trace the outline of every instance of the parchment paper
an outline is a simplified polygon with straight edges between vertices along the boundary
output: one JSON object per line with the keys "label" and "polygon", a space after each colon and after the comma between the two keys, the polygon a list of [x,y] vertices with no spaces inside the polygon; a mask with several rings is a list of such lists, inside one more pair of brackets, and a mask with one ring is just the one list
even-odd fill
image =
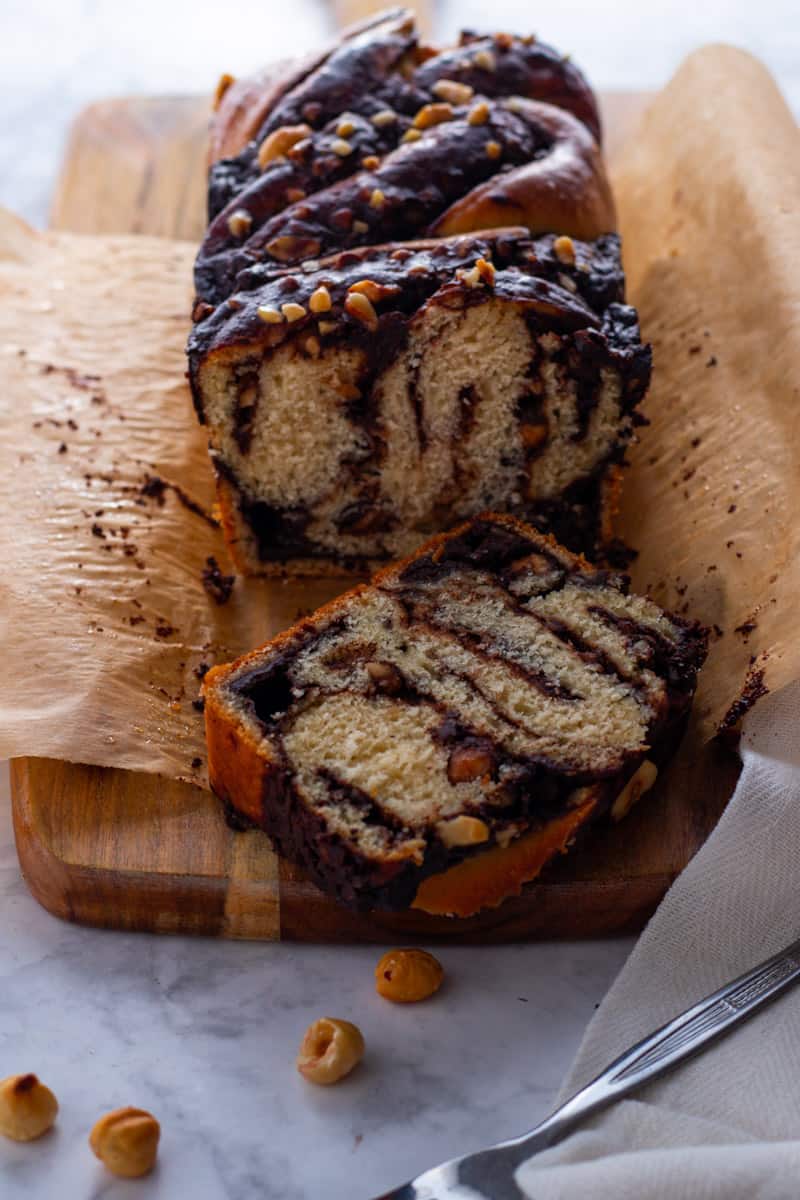
{"label": "parchment paper", "polygon": [[[219,607],[204,589],[200,575],[209,555],[230,571],[220,531],[214,526],[211,472],[183,374],[194,246],[143,237],[96,238],[35,233],[8,213],[0,215],[0,352],[5,393],[1,409],[0,623],[6,682],[0,693],[0,756],[46,756],[205,781],[202,717],[195,707],[202,665],[224,660],[267,638],[353,581],[237,582],[229,603]],[[800,136],[768,74],[751,57],[726,48],[710,48],[692,56],[656,101],[620,163],[615,178],[632,302],[639,305],[644,333],[654,343],[656,370],[646,409],[652,424],[643,430],[626,483],[619,532],[642,552],[632,569],[634,586],[717,629],[698,693],[692,745],[711,738],[748,681],[751,694],[800,675],[795,608],[800,590],[800,204]]]}

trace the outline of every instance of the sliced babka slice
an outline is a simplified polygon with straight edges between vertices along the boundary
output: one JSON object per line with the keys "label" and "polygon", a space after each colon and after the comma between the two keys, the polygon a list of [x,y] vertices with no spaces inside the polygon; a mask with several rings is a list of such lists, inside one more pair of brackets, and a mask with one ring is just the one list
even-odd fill
{"label": "sliced babka slice", "polygon": [[588,244],[550,235],[533,240],[522,229],[347,251],[302,270],[260,266],[241,275],[239,292],[210,312],[201,311],[189,345],[190,376],[199,417],[207,424],[224,526],[237,566],[246,573],[334,573],[407,555],[421,539],[486,509],[513,512],[590,558],[603,555],[614,488],[649,377],[650,351],[640,340],[635,310],[622,303],[624,284],[616,234]]}
{"label": "sliced babka slice", "polygon": [[706,648],[705,630],[662,611],[647,599],[626,594],[626,577],[596,569],[513,517],[484,514],[448,534],[435,537],[409,558],[333,602],[260,649],[206,676],[205,703],[210,776],[213,789],[235,812],[269,832],[281,854],[302,866],[319,886],[354,908],[402,909],[412,905],[440,913],[467,915],[519,891],[552,855],[570,845],[580,827],[606,813],[620,817],[649,785],[681,736]]}

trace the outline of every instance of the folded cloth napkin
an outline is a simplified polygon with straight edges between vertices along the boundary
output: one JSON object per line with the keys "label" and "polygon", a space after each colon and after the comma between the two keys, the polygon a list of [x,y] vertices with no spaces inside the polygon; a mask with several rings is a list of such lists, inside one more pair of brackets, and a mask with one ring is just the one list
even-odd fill
{"label": "folded cloth napkin", "polygon": [[[746,1200],[793,1200],[800,1195],[800,986],[788,992],[697,1057],[592,1120],[559,1145],[525,1162],[518,1171],[517,1182],[529,1200]],[[560,1099],[566,1099],[627,1047],[692,1004],[800,936],[800,681],[761,702],[746,719],[741,744],[743,768],[735,794],[711,837],[669,891],[588,1028]]]}

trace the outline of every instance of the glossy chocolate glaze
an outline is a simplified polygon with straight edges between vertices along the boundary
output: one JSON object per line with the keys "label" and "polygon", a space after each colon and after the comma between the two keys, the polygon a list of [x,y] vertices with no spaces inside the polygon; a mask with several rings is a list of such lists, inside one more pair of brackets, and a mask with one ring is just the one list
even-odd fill
{"label": "glossy chocolate glaze", "polygon": [[[407,240],[421,236],[451,205],[501,170],[527,163],[549,150],[553,140],[542,126],[493,103],[486,124],[471,125],[466,108],[458,109],[453,119],[425,130],[418,140],[398,145],[373,170],[358,169],[363,158],[381,148],[369,136],[370,122],[353,120],[362,133],[338,139],[334,128],[323,137],[306,139],[290,152],[295,162],[273,164],[261,179],[213,222],[198,256],[195,274],[196,293],[204,301],[217,304],[230,293],[240,272],[265,257],[283,263],[296,263],[356,246]],[[232,211],[247,212],[254,225],[244,240],[231,235],[227,223]],[[286,192],[291,186],[313,193],[286,204]],[[345,140],[353,152],[340,158],[330,147]],[[489,144],[496,148],[494,158],[486,152]]]}
{"label": "glossy chocolate glaze", "polygon": [[[224,687],[251,711],[269,737],[276,763],[265,786],[261,824],[276,842],[280,852],[302,865],[321,886],[352,907],[399,909],[409,906],[422,879],[487,848],[508,826],[536,829],[563,813],[576,786],[598,786],[601,813],[641,763],[641,753],[622,754],[616,770],[594,771],[543,757],[515,755],[413,684],[394,665],[390,695],[408,704],[424,703],[438,710],[441,717],[431,736],[451,752],[478,749],[487,755],[493,780],[503,779],[501,794],[475,811],[490,828],[490,841],[478,847],[445,847],[435,827],[424,827],[425,850],[422,862],[395,863],[366,857],[326,825],[323,807],[309,807],[299,792],[282,748],[282,736],[309,697],[295,697],[293,667],[300,652],[346,634],[346,612],[341,610],[335,616],[308,619],[299,626],[288,647],[262,664],[250,665],[233,674]],[[574,583],[593,591],[604,586],[627,589],[625,577],[585,566],[532,533],[531,537],[488,516],[474,519],[465,530],[421,553],[398,572],[381,578],[379,586],[397,601],[411,642],[416,628],[432,628],[429,618],[438,583],[447,583],[456,571],[464,594],[479,581],[505,589],[520,563],[534,556],[543,578],[540,595]],[[698,671],[706,652],[706,631],[697,625],[672,616],[677,635],[674,645],[637,621],[613,617],[599,604],[596,611],[624,633],[627,649],[641,667],[653,670],[665,681],[667,703],[650,718],[647,756],[660,765],[672,752],[683,731]],[[359,808],[366,822],[386,829],[387,849],[407,829],[327,767],[322,778],[333,806],[343,799]],[[627,682],[628,674],[564,623],[551,619],[546,623],[558,640],[581,660],[593,662],[599,670]],[[377,648],[365,645],[345,654],[340,664],[345,671],[362,658],[374,659]],[[517,613],[524,611],[517,597],[507,592],[508,602]],[[476,680],[458,676],[480,691]],[[506,655],[508,669],[520,667]],[[353,690],[345,681],[339,690]]]}
{"label": "glossy chocolate glaze", "polygon": [[[209,176],[209,222],[259,177],[258,147],[271,132],[286,125],[308,124],[316,133],[345,112],[367,118],[388,108],[401,118],[395,130],[388,129],[370,153],[382,153],[394,146],[420,107],[437,98],[432,89],[439,80],[452,80],[472,86],[475,93],[490,98],[516,95],[544,101],[575,114],[600,142],[600,123],[597,107],[589,85],[577,67],[552,48],[536,40],[502,35],[483,37],[464,33],[458,46],[433,54],[418,49],[412,21],[388,20],[356,37],[343,41],[281,97],[262,122],[252,141],[237,155],[213,163]],[[492,70],[480,64],[494,60]]]}
{"label": "glossy chocolate glaze", "polygon": [[[311,331],[319,336],[319,321],[336,324],[336,329],[321,336],[325,343],[344,337],[369,349],[380,340],[343,308],[350,287],[368,278],[385,291],[383,297],[374,303],[380,322],[388,324],[395,313],[406,320],[442,288],[447,288],[456,304],[484,302],[489,293],[485,287],[469,287],[458,279],[455,272],[471,269],[478,258],[491,259],[498,271],[494,290],[499,296],[529,304],[532,313],[540,311],[545,326],[558,330],[599,329],[625,354],[649,361],[649,355],[639,342],[636,312],[620,303],[625,292],[618,236],[612,233],[592,243],[574,242],[576,263],[563,264],[553,251],[554,235],[532,239],[525,230],[513,228],[410,243],[403,245],[367,246],[338,253],[310,264],[310,269],[263,263],[240,273],[235,294],[208,312],[202,312],[191,333],[188,347],[190,374],[196,405],[202,420],[202,399],[196,378],[204,357],[224,348],[248,346],[264,355],[285,341]],[[260,307],[278,309],[287,301],[304,307],[305,316],[290,323],[267,324],[257,315]],[[323,285],[331,295],[331,310],[316,315],[309,310],[309,299]]]}

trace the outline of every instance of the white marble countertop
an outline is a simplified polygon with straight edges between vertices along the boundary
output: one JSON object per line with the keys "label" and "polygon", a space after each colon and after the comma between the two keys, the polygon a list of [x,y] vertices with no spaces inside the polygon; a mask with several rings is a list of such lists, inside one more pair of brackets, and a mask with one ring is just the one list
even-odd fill
{"label": "white marble countertop", "polygon": [[[7,773],[3,770],[0,791],[0,1074],[35,1071],[54,1089],[62,1107],[56,1130],[38,1143],[19,1145],[0,1139],[0,1196],[5,1200],[78,1200],[140,1196],[145,1200],[286,1200],[322,1196],[329,1200],[364,1200],[445,1158],[522,1130],[545,1115],[586,1024],[630,949],[631,939],[439,950],[448,979],[439,997],[423,1006],[394,1007],[375,996],[372,978],[377,949],[275,945],[108,933],[64,925],[47,915],[29,895],[19,872],[11,828]],[[319,38],[327,20],[321,3],[293,0],[289,22],[276,1],[240,0],[233,6],[202,0],[138,0],[132,7],[113,0],[4,0],[0,17],[0,202],[43,225],[68,122],[89,100],[114,93],[207,91],[222,68],[240,72]],[[574,53],[598,86],[644,87],[660,85],[689,49],[706,40],[727,40],[756,50],[776,73],[793,105],[800,106],[800,27],[787,0],[757,5],[724,0],[692,6],[630,0],[599,7],[594,0],[567,0],[537,15],[540,34]],[[136,1184],[114,1181],[92,1157],[85,1139],[100,1113],[126,1103],[151,1109],[163,1124],[160,1164],[153,1176]],[[305,1025],[319,1015],[343,1016],[361,1025],[368,1053],[355,1075],[335,1089],[319,1089],[303,1082],[293,1064]],[[487,23],[483,4],[448,0],[437,7],[440,32]],[[528,23],[525,5],[502,0],[492,8],[491,24],[522,28]]]}
{"label": "white marble countertop", "polygon": [[[62,1107],[55,1130],[39,1142],[19,1145],[0,1138],[0,1196],[5,1200],[127,1200],[134,1195],[145,1200],[301,1200],[365,1200],[444,1159],[521,1131],[545,1115],[576,1048],[583,1029],[629,951],[630,940],[435,950],[446,968],[446,984],[434,1000],[417,1006],[392,1006],[374,992],[373,971],[380,949],[235,942],[103,932],[66,925],[47,915],[28,894],[16,862],[5,772],[0,807],[0,1075],[34,1071],[53,1089]],[[91,1124],[106,1110],[130,1104],[153,1111],[163,1125],[159,1164],[154,1175],[135,1184],[113,1180],[93,1157],[86,1141]],[[295,1070],[295,1054],[307,1024],[320,1015],[342,1016],[359,1024],[368,1045],[365,1059],[349,1079],[328,1090],[306,1083]]]}

